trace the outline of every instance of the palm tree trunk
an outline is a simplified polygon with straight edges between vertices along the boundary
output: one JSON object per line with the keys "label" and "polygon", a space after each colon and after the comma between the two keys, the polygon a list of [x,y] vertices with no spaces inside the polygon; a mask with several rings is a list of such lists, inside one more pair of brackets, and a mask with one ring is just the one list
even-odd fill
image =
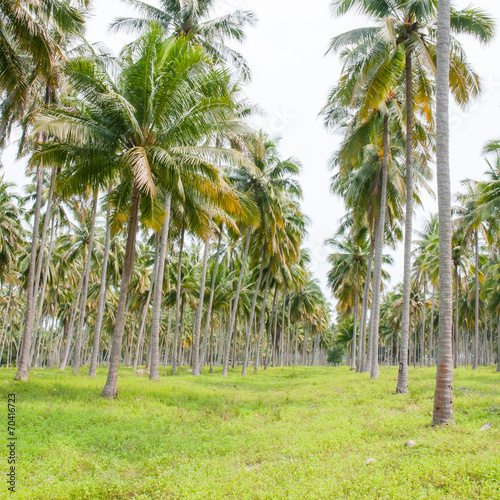
{"label": "palm tree trunk", "polygon": [[267,246],[264,242],[263,252],[258,277],[256,282],[255,287],[251,308],[249,320],[249,326],[246,330],[245,348],[244,355],[242,370],[241,376],[247,376],[247,367],[249,363],[248,356],[249,352],[249,348],[253,323],[258,295],[263,274],[266,255]]}
{"label": "palm tree trunk", "polygon": [[379,378],[378,347],[379,349],[379,327],[380,305],[380,299],[382,275],[382,265],[384,245],[386,204],[387,192],[389,133],[389,118],[386,114],[384,117],[383,142],[382,177],[381,195],[380,204],[380,211],[378,223],[379,224],[375,246],[374,268],[373,279],[373,289],[372,308],[373,322],[371,372],[370,378]]}
{"label": "palm tree trunk", "polygon": [[208,258],[210,245],[209,238],[206,238],[202,265],[202,270],[198,308],[195,327],[193,349],[193,375],[197,377],[200,373],[199,355],[201,326],[203,314],[203,306],[205,293],[205,289],[207,269]]}
{"label": "palm tree trunk", "polygon": [[403,287],[402,308],[401,331],[401,349],[396,394],[406,394],[408,391],[408,357],[407,353],[410,327],[410,303],[411,281],[411,255],[412,237],[413,215],[413,109],[412,60],[411,49],[407,49],[405,54],[406,72],[405,84],[406,86],[406,106],[407,110],[406,137],[406,206],[405,225],[404,248],[404,268]]}
{"label": "palm tree trunk", "polygon": [[440,0],[438,6],[437,37],[437,72],[436,76],[437,110],[436,114],[437,118],[436,141],[439,220],[439,342],[433,417],[433,426],[451,423],[453,419],[453,367],[451,334],[452,336],[452,264],[451,260],[452,238],[451,209],[451,196],[449,162],[449,76],[450,42],[450,0]]}
{"label": "palm tree trunk", "polygon": [[[365,372],[366,354],[366,321],[368,309],[368,304],[370,288],[371,284],[372,270],[374,254],[376,234],[376,228],[375,230],[375,234],[371,236],[369,255],[366,277],[362,301],[362,306],[360,328],[359,350],[358,356],[359,360],[357,370],[359,372]],[[375,222],[375,227],[378,227],[378,221]]]}
{"label": "palm tree trunk", "polygon": [[50,220],[52,219],[51,214],[52,202],[54,190],[57,167],[53,167],[51,175],[51,179],[48,198],[46,211],[44,217],[44,222],[41,234],[40,249],[38,253],[34,289],[33,293],[36,301],[38,293],[41,276],[46,237],[48,230],[48,225]]}
{"label": "palm tree trunk", "polygon": [[269,366],[270,346],[272,342],[273,334],[273,326],[275,322],[275,317],[277,317],[277,313],[276,304],[278,293],[278,284],[275,285],[275,290],[272,307],[267,339],[266,346],[266,352],[264,368],[265,370]]}
{"label": "palm tree trunk", "polygon": [[150,380],[159,380],[159,366],[160,362],[159,341],[161,306],[163,291],[163,283],[165,266],[165,262],[168,243],[168,237],[170,221],[171,196],[167,192],[165,202],[165,214],[162,231],[161,239],[159,260],[157,266],[155,283],[154,288],[153,305],[151,331],[150,337],[151,351]]}
{"label": "palm tree trunk", "polygon": [[283,293],[283,299],[282,320],[279,345],[279,363],[280,367],[283,367],[284,359],[284,348],[286,348],[285,343],[285,323],[286,305],[286,301],[287,295]]}
{"label": "palm tree trunk", "polygon": [[34,221],[33,228],[32,245],[30,253],[30,261],[28,275],[27,298],[25,322],[22,342],[23,346],[16,375],[14,380],[27,380],[28,376],[28,366],[34,322],[35,306],[34,284],[35,278],[35,268],[37,252],[38,234],[40,218],[42,187],[42,179],[43,173],[41,165],[37,165],[37,186]]}
{"label": "palm tree trunk", "polygon": [[476,227],[475,234],[475,312],[474,335],[474,360],[473,369],[477,370],[479,366],[479,249],[478,234],[478,230]]}
{"label": "palm tree trunk", "polygon": [[459,305],[460,293],[459,280],[458,265],[455,265],[454,277],[455,285],[455,324],[454,333],[452,330],[452,344],[454,363],[454,367],[456,367],[457,359],[457,343],[459,327]]}
{"label": "palm tree trunk", "polygon": [[497,370],[495,371],[500,372],[500,315],[498,315],[497,322]]}
{"label": "palm tree trunk", "polygon": [[140,360],[142,365],[142,354],[140,359],[140,353],[143,343],[143,339],[149,306],[153,290],[155,288],[155,284],[157,277],[157,271],[160,258],[160,239],[157,234],[155,241],[155,258],[147,297],[142,312],[139,328],[136,349],[133,364],[133,370],[136,371]]}
{"label": "palm tree trunk", "polygon": [[122,340],[125,321],[125,309],[127,301],[130,280],[134,267],[136,244],[136,237],[138,226],[138,221],[140,201],[141,195],[139,189],[134,185],[132,196],[129,220],[128,225],[128,232],[124,259],[120,292],[117,308],[115,324],[113,333],[107,380],[102,393],[102,397],[113,398],[117,397],[117,378],[119,366],[121,358]]}
{"label": "palm tree trunk", "polygon": [[434,341],[433,337],[434,325],[434,319],[435,297],[435,285],[433,281],[432,296],[431,312],[430,323],[430,327],[429,348],[429,352],[428,367],[431,367],[432,362],[433,350],[433,343]]}
{"label": "palm tree trunk", "polygon": [[357,331],[358,309],[358,297],[357,284],[355,284],[354,289],[354,326],[352,346],[351,371],[356,369],[356,351]]}
{"label": "palm tree trunk", "polygon": [[3,353],[4,349],[5,341],[7,337],[8,329],[6,328],[10,310],[12,295],[12,285],[9,285],[9,293],[5,316],[2,326],[2,335],[1,333],[2,340],[2,344],[0,352],[0,366],[2,365]]}
{"label": "palm tree trunk", "polygon": [[306,322],[305,327],[305,333],[303,342],[302,361],[302,366],[307,366],[307,357],[309,334],[309,326]]}
{"label": "palm tree trunk", "polygon": [[[111,209],[109,204],[107,208],[106,228],[105,241],[100,284],[96,318],[92,351],[89,370],[89,376],[96,376],[96,372],[99,353],[105,304],[106,300],[107,284],[107,270],[109,258],[111,234],[111,223],[110,219],[111,213]],[[110,191],[112,188],[110,185]]]}
{"label": "palm tree trunk", "polygon": [[423,297],[423,306],[422,325],[421,346],[420,364],[419,362],[420,367],[424,367],[425,345],[425,341],[426,319],[426,294],[427,290],[426,285],[427,287],[426,282],[424,282]]}
{"label": "palm tree trunk", "polygon": [[178,262],[177,277],[176,300],[176,313],[174,335],[173,344],[172,367],[172,375],[175,375],[177,367],[177,343],[179,331],[180,321],[181,291],[182,269],[182,258],[184,241],[185,229],[184,224],[181,231],[181,236],[180,241]]}
{"label": "palm tree trunk", "polygon": [[263,297],[260,324],[258,340],[257,339],[256,354],[254,368],[254,374],[258,373],[258,370],[260,359],[261,346],[263,338],[265,322],[266,300],[269,287],[270,276],[270,272],[268,272],[265,284]]}
{"label": "palm tree trunk", "polygon": [[222,227],[219,227],[219,235],[217,249],[214,264],[209,301],[203,338],[201,354],[200,361],[200,365],[198,368],[198,374],[201,374],[202,365],[205,361],[206,352],[208,339],[212,317],[212,312],[214,296],[215,292],[217,273],[219,261],[220,248],[222,239]]}
{"label": "palm tree trunk", "polygon": [[238,280],[232,311],[231,312],[225,345],[223,361],[223,367],[222,376],[225,377],[227,376],[229,361],[229,354],[232,336],[238,308],[239,297],[241,289],[241,286],[245,271],[252,231],[248,230],[245,243],[240,273]]}
{"label": "palm tree trunk", "polygon": [[[31,366],[34,354],[34,349],[37,339],[41,321],[42,319],[43,310],[46,288],[50,267],[50,263],[53,246],[54,233],[55,229],[55,221],[52,217],[51,232],[49,243],[49,247],[47,257],[46,265],[44,271],[41,293],[40,292],[39,305],[36,320],[36,326],[35,326],[32,344],[32,348],[30,354],[29,366]],[[39,253],[43,254],[42,249]]]}
{"label": "palm tree trunk", "polygon": [[87,256],[83,276],[83,281],[82,292],[80,302],[80,307],[75,342],[75,347],[73,361],[73,373],[74,375],[78,374],[81,360],[82,331],[85,318],[85,312],[87,301],[87,293],[92,257],[94,233],[98,199],[98,190],[96,190],[93,201],[91,225],[90,230],[89,239],[87,247]]}
{"label": "palm tree trunk", "polygon": [[171,311],[170,308],[168,312],[167,331],[165,343],[165,351],[163,361],[163,366],[167,366],[168,362],[168,357],[170,350],[170,345],[171,327],[172,319],[171,315]]}

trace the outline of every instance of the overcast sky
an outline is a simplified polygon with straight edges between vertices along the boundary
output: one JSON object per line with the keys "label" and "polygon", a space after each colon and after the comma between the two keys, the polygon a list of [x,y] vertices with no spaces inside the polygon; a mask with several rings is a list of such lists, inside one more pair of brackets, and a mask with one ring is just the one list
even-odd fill
{"label": "overcast sky", "polygon": [[[329,89],[338,79],[341,69],[338,59],[332,55],[325,56],[330,38],[353,28],[370,24],[370,20],[354,15],[333,19],[329,13],[329,0],[220,0],[219,11],[226,13],[239,9],[255,11],[259,21],[256,27],[249,29],[246,42],[239,49],[250,63],[253,79],[245,91],[250,100],[258,104],[267,113],[254,124],[266,130],[272,135],[282,137],[281,150],[284,156],[295,156],[304,166],[301,180],[304,191],[303,210],[312,220],[306,245],[312,253],[312,269],[326,293],[327,253],[323,241],[334,234],[338,220],[344,213],[342,201],[330,195],[329,188],[331,173],[328,169],[328,159],[338,146],[340,138],[327,133],[317,115],[324,104]],[[451,119],[451,167],[452,189],[458,191],[461,180],[467,177],[479,179],[486,168],[480,151],[487,140],[500,137],[499,123],[500,85],[500,41],[498,35],[490,46],[485,47],[467,37],[461,39],[469,59],[482,78],[484,94],[465,111],[453,107]],[[130,37],[108,34],[107,27],[116,16],[128,15],[129,11],[125,4],[117,0],[94,0],[94,12],[88,27],[88,37],[91,42],[102,42],[116,53]],[[13,147],[3,154],[5,179],[21,185],[25,182],[22,163],[13,162]],[[500,17],[500,3],[496,0],[473,0],[472,4],[489,12],[497,22]],[[391,271],[392,284],[402,280],[402,245],[395,254],[395,263]],[[425,213],[419,210],[415,226],[419,229],[426,214],[437,210],[435,201],[429,197],[425,202]],[[452,2],[458,8],[467,7],[469,0]]]}

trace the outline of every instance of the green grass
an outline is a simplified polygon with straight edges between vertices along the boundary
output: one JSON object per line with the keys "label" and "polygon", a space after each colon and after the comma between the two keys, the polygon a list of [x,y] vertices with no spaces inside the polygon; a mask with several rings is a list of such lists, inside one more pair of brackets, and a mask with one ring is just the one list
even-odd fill
{"label": "green grass", "polygon": [[[474,373],[469,369],[458,369],[455,374],[455,426],[436,429],[430,428],[435,369],[410,369],[410,394],[394,396],[397,368],[381,368],[381,379],[374,381],[343,368],[270,369],[243,379],[235,369],[225,380],[217,373],[196,378],[184,371],[175,377],[164,376],[154,384],[126,369],[120,369],[119,400],[105,400],[99,396],[105,381],[105,370],[100,370],[95,380],[54,370],[31,370],[29,383],[13,382],[14,370],[0,369],[0,378],[5,396],[4,420],[6,428],[6,393],[17,393],[17,492],[10,495],[2,478],[0,497],[25,500],[90,499],[431,499],[500,499],[500,376],[491,366]],[[409,438],[417,442],[413,449],[403,446]],[[482,424],[493,422],[491,430],[480,431]],[[366,466],[368,457],[377,461]]]}

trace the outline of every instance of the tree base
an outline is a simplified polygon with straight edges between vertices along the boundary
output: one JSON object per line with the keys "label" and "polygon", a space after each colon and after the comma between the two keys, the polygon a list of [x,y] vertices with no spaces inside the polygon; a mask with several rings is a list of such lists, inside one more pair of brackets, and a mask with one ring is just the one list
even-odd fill
{"label": "tree base", "polygon": [[18,370],[18,371],[15,376],[14,380],[19,381],[27,381],[28,379],[28,375],[27,371]]}

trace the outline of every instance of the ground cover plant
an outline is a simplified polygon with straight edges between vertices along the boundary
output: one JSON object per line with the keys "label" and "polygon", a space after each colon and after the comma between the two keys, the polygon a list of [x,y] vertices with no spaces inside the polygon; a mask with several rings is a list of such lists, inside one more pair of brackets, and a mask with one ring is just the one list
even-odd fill
{"label": "ground cover plant", "polygon": [[[394,395],[397,368],[380,367],[380,381],[361,378],[347,367],[270,368],[256,376],[243,377],[233,369],[225,379],[218,372],[194,378],[183,367],[174,378],[160,369],[160,380],[153,383],[125,368],[120,371],[120,391],[116,400],[100,398],[100,390],[107,370],[98,368],[97,378],[79,377],[53,369],[32,369],[29,385],[12,381],[13,369],[0,370],[3,392],[16,393],[18,466],[16,493],[7,497],[15,499],[216,499],[496,499],[500,497],[500,382],[493,367],[481,367],[477,373],[466,367],[455,370],[455,425],[431,428],[436,368],[409,368],[413,382],[407,395]],[[404,446],[410,440],[416,441],[414,447]],[[491,429],[479,430],[490,421]]]}

